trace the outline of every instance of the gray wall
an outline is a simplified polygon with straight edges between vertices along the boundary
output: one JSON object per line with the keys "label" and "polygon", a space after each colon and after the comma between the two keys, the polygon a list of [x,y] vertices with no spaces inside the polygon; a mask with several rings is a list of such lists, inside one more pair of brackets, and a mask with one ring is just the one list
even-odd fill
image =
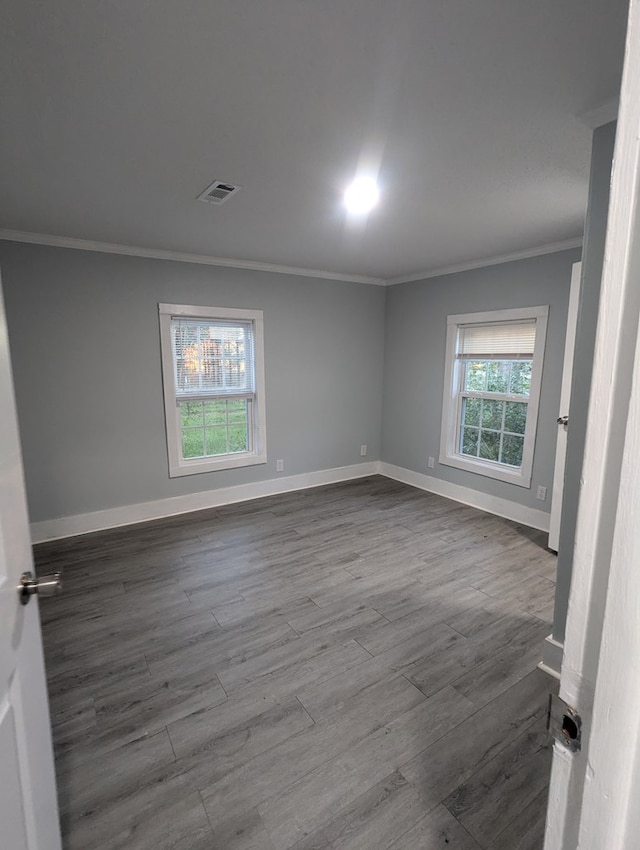
{"label": "gray wall", "polygon": [[[275,459],[285,459],[285,476],[380,459],[385,291],[382,287],[14,243],[0,242],[0,265],[6,302],[31,521],[38,521],[276,477]],[[168,479],[157,311],[157,302],[264,309],[268,464]],[[360,444],[369,445],[368,457],[360,458]]]}
{"label": "gray wall", "polygon": [[[571,250],[391,287],[387,292],[382,457],[384,461],[537,509],[549,511],[553,472],[569,291],[572,264],[580,259],[580,250]],[[530,489],[438,464],[441,424],[447,316],[451,314],[549,304],[549,316],[533,473]],[[547,501],[536,500],[537,485],[548,487]],[[428,455],[436,459],[434,470],[427,467]]]}
{"label": "gray wall", "polygon": [[568,433],[561,529],[560,530],[553,635],[560,642],[564,641],[573,558],[573,553],[586,430],[603,263],[616,123],[612,122],[595,130],[593,137],[591,168],[585,235],[580,297],[570,404],[570,421]]}

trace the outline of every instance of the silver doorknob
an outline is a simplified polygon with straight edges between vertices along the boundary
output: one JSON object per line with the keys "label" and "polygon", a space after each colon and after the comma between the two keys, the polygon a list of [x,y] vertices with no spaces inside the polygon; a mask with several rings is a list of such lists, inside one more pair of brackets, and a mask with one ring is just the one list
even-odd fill
{"label": "silver doorknob", "polygon": [[564,416],[561,416],[557,418],[557,424],[559,425],[568,426],[569,420],[568,414]]}
{"label": "silver doorknob", "polygon": [[36,594],[47,597],[59,595],[62,591],[61,572],[34,578],[33,573],[27,571],[22,574],[18,588],[21,603],[25,605],[29,602],[32,595]]}

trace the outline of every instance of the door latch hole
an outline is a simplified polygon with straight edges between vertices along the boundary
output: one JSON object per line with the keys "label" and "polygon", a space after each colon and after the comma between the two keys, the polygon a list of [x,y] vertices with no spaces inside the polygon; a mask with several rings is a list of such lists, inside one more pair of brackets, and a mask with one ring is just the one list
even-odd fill
{"label": "door latch hole", "polygon": [[579,729],[577,723],[569,716],[565,714],[563,717],[562,728],[562,732],[569,740],[574,741],[578,738],[579,734]]}
{"label": "door latch hole", "polygon": [[580,751],[581,743],[582,719],[575,709],[555,694],[550,694],[547,719],[547,727],[554,738],[572,752]]}

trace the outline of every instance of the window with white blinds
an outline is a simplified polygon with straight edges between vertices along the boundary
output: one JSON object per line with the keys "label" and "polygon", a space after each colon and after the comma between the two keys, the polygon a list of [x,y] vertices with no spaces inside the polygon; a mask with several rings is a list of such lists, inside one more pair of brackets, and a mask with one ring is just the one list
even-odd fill
{"label": "window with white blinds", "polygon": [[249,322],[236,322],[210,321],[172,316],[171,321],[171,335],[175,373],[176,396],[182,400],[219,397],[252,397],[255,393],[254,343],[253,323]]}
{"label": "window with white blinds", "polygon": [[548,308],[538,307],[450,316],[448,322],[440,459],[441,463],[520,485],[529,487],[531,482]]}
{"label": "window with white blinds", "polygon": [[467,359],[531,359],[534,353],[536,334],[536,320],[470,325],[461,325],[459,329],[458,348],[458,356]]}
{"label": "window with white blinds", "polygon": [[159,308],[169,469],[170,477],[266,462],[264,386],[263,327],[262,311],[256,311],[160,304]]}

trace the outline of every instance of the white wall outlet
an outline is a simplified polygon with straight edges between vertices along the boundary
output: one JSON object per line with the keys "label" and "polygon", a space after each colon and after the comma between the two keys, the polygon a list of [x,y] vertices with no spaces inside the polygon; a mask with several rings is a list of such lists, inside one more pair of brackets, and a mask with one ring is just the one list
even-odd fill
{"label": "white wall outlet", "polygon": [[428,458],[428,468],[432,469],[434,468],[434,464],[435,462],[434,457],[430,456]]}
{"label": "white wall outlet", "polygon": [[543,486],[538,486],[537,489],[536,498],[539,500],[544,501],[546,500],[547,492],[547,487]]}
{"label": "white wall outlet", "polygon": [[277,459],[276,462],[276,472],[283,472],[284,470],[284,460],[282,459]]}
{"label": "white wall outlet", "polygon": [[367,454],[367,446],[366,444],[362,444],[360,448],[360,456],[366,456]]}

